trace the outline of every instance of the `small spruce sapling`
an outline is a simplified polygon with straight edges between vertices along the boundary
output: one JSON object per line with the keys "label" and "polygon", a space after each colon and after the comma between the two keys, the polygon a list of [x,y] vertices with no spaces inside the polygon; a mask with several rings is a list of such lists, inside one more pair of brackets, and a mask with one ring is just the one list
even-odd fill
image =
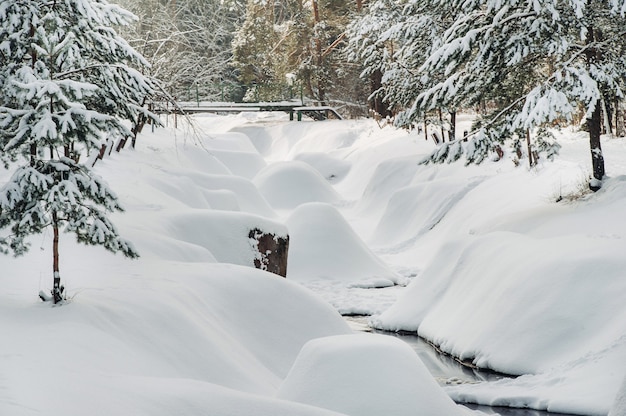
{"label": "small spruce sapling", "polygon": [[120,120],[127,120],[134,124],[145,118],[158,122],[155,116],[144,109],[141,104],[153,91],[151,81],[131,67],[142,67],[146,62],[111,27],[132,22],[133,15],[103,0],[66,0],[50,1],[33,0],[0,3],[0,157],[6,168],[14,168],[12,176],[0,189],[0,229],[6,232],[0,238],[0,251],[20,256],[29,250],[28,236],[40,234],[50,227],[53,232],[53,287],[51,297],[44,293],[39,296],[57,303],[64,299],[59,267],[59,233],[74,233],[78,242],[90,245],[99,245],[112,252],[120,252],[131,259],[139,256],[131,243],[122,238],[106,214],[123,210],[115,194],[88,164],[80,163],[80,157],[98,149],[104,140],[132,137],[132,133]]}

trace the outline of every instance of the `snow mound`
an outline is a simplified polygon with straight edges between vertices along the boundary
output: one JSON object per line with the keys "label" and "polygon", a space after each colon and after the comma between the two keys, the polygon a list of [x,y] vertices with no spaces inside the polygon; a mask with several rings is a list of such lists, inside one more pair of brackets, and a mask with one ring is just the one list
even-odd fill
{"label": "snow mound", "polygon": [[261,126],[257,125],[243,125],[239,126],[236,126],[231,129],[229,133],[238,134],[242,134],[248,137],[255,148],[260,154],[264,155],[271,149],[272,145],[273,139],[269,132]]}
{"label": "snow mound", "polygon": [[[198,172],[188,172],[184,174],[191,179],[197,187],[208,193],[203,194],[209,202],[214,197],[225,204],[233,204],[232,196],[236,197],[237,206],[241,211],[270,218],[277,216],[274,211],[253,183],[248,179],[231,175],[219,175],[205,174]],[[214,191],[222,192],[226,191],[230,193],[230,197],[223,194],[221,199],[219,194],[215,194]]]}
{"label": "snow mound", "polygon": [[325,179],[332,183],[340,182],[348,173],[351,166],[350,162],[333,157],[325,153],[319,152],[309,152],[298,154],[294,159],[308,164],[318,171]]}
{"label": "snow mound", "polygon": [[183,242],[199,246],[210,252],[218,262],[254,267],[254,261],[256,253],[256,242],[250,241],[249,232],[255,229],[281,237],[287,237],[287,229],[283,224],[255,215],[236,212],[204,210],[194,210],[178,214],[162,215],[161,220],[164,234]]}
{"label": "snow mound", "polygon": [[[479,403],[485,405],[530,408],[562,414],[572,414],[606,416],[610,409],[611,403],[615,402],[614,407],[619,406],[620,397],[616,398],[624,372],[617,363],[623,363],[626,359],[626,336],[606,348],[588,353],[582,357],[540,373],[523,375],[514,379],[504,379],[489,383],[465,384],[449,387],[444,390],[455,400],[468,403]],[[603,388],[592,388],[588,387],[589,380],[593,380],[593,384]],[[615,413],[622,416],[626,413]]]}
{"label": "snow mound", "polygon": [[372,240],[375,244],[385,245],[401,243],[421,236],[435,228],[458,203],[469,192],[480,183],[480,179],[468,183],[451,180],[443,179],[421,183],[400,189],[392,194],[385,211],[375,230]]}
{"label": "snow mound", "polygon": [[214,174],[220,174],[227,175],[232,173],[228,167],[213,153],[208,149],[197,144],[189,143],[174,149],[166,149],[153,147],[155,152],[161,152],[170,150],[171,154],[166,155],[167,159],[175,155],[179,160],[180,165],[192,170],[198,170],[205,173]]}
{"label": "snow mound", "polygon": [[218,150],[211,150],[211,153],[223,163],[230,171],[233,175],[240,176],[248,179],[252,179],[267,165],[262,157],[257,153],[251,153],[238,151]]}
{"label": "snow mound", "polygon": [[145,178],[145,185],[150,187],[159,194],[155,199],[161,204],[167,204],[171,206],[177,206],[202,209],[209,209],[211,208],[205,196],[200,188],[187,176],[180,174],[169,177],[161,176]]}
{"label": "snow mound", "polygon": [[[242,133],[232,132],[226,133],[214,133],[207,137],[203,137],[201,145],[206,149],[206,151],[216,158],[222,163],[235,175],[251,179],[262,169],[266,166],[266,162],[252,143],[249,137]],[[202,171],[202,165],[198,167]]]}
{"label": "snow mound", "polygon": [[324,203],[308,203],[300,206],[292,212],[286,223],[290,234],[288,277],[300,280],[313,280],[322,279],[342,281],[363,287],[382,287],[389,286],[399,283],[400,277],[390,270],[365,244],[356,234],[336,208]]}
{"label": "snow mound", "polygon": [[[20,289],[21,275],[7,280],[13,295],[0,294],[0,328],[16,336],[5,338],[0,346],[0,355],[12,358],[4,361],[0,381],[0,414],[23,415],[37,414],[68,415],[92,413],[95,407],[102,414],[138,414],[161,415],[183,412],[195,403],[203,406],[207,399],[200,399],[206,393],[212,398],[225,389],[217,389],[214,385],[239,390],[218,401],[225,414],[235,414],[231,409],[240,407],[242,397],[251,407],[256,400],[262,402],[265,414],[272,414],[273,400],[250,397],[243,393],[274,395],[304,344],[313,338],[352,333],[348,326],[334,309],[300,286],[265,272],[250,268],[230,265],[151,262],[98,261],[101,274],[91,278],[94,256],[85,256],[89,248],[77,248],[78,257],[73,265],[84,270],[80,295],[63,307],[52,309],[33,300],[31,304],[11,300]],[[317,414],[300,407],[284,403],[274,403],[279,414],[286,414],[290,407],[298,414]]]}
{"label": "snow mound", "polygon": [[[414,280],[399,301],[377,319],[377,326],[387,329],[418,330],[420,334],[455,356],[473,361],[476,365],[512,374],[535,373],[580,357],[626,335],[626,311],[621,306],[626,295],[626,281],[622,278],[626,263],[622,246],[609,239],[582,236],[574,239],[569,236],[539,239],[506,232],[496,232],[454,242],[443,248],[430,267]],[[488,296],[468,296],[469,291],[483,286]]]}
{"label": "snow mound", "polygon": [[312,405],[341,412],[351,416],[378,416],[382,415],[413,416],[417,414],[425,416],[451,416],[464,414],[441,389],[412,349],[405,343],[395,338],[382,335],[364,334],[356,334],[321,338],[310,341],[304,346],[278,392],[279,398]]}
{"label": "snow mound", "polygon": [[622,416],[626,415],[626,377],[625,377],[619,390],[615,400],[611,409],[608,416]]}
{"label": "snow mound", "polygon": [[275,163],[262,170],[253,181],[261,193],[267,200],[273,208],[282,209],[292,209],[307,202],[322,202],[331,203],[339,201],[339,196],[321,174],[306,163],[297,161]]}
{"label": "snow mound", "polygon": [[212,150],[220,150],[237,152],[258,153],[250,138],[245,134],[238,132],[226,132],[224,133],[212,133],[202,138],[202,144]]}
{"label": "snow mound", "polygon": [[398,190],[409,185],[420,166],[416,162],[416,155],[398,158],[394,158],[380,162],[376,166],[371,177],[367,183],[359,201],[360,210],[366,213],[377,213],[385,208],[387,203],[393,194]]}

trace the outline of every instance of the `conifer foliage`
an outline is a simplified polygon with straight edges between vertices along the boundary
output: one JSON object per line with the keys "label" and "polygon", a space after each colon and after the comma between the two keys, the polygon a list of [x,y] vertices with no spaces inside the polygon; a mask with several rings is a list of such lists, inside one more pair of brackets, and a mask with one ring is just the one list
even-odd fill
{"label": "conifer foliage", "polygon": [[[370,6],[370,17],[383,16],[382,25],[358,24],[354,27],[353,44],[360,55],[369,53],[370,43],[360,41],[373,32],[383,33],[377,38],[384,41],[388,59],[369,64],[369,69],[384,69],[382,94],[390,103],[402,108],[396,119],[397,124],[407,126],[419,121],[430,111],[445,109],[452,112],[459,108],[491,108],[492,112],[482,111],[482,118],[473,133],[465,140],[454,140],[439,147],[428,160],[432,162],[449,162],[464,158],[469,163],[479,163],[492,154],[501,153],[505,144],[510,144],[517,155],[522,155],[522,142],[528,142],[528,160],[541,153],[550,159],[560,148],[545,127],[572,122],[579,116],[585,119],[589,131],[593,178],[589,186],[597,191],[604,175],[604,164],[600,141],[601,116],[611,112],[610,104],[623,99],[626,74],[626,2],[622,0],[568,0],[564,1],[546,0],[401,0],[388,7],[388,0],[376,0]],[[535,136],[534,145],[530,145],[531,132]],[[389,20],[392,12],[400,15]]]}
{"label": "conifer foliage", "polygon": [[[14,169],[11,178],[0,188],[0,250],[19,256],[29,249],[28,237],[51,227],[53,234],[53,279],[52,300],[57,303],[64,299],[59,270],[59,232],[73,233],[79,242],[91,245],[100,245],[112,252],[120,252],[131,259],[139,256],[131,243],[121,238],[107,214],[122,209],[115,194],[86,162],[87,155],[99,149],[104,141],[130,137],[133,133],[121,121],[127,120],[136,125],[146,118],[155,118],[140,105],[153,90],[150,81],[133,68],[145,65],[145,61],[111,27],[131,22],[134,16],[104,0],[1,0],[0,9],[0,156],[6,168]],[[50,297],[46,294],[41,294],[42,299]]]}

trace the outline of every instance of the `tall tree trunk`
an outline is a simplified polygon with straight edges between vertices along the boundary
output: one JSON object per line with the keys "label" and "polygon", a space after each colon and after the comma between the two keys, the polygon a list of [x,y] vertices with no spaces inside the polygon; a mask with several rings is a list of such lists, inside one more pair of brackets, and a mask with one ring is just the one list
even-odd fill
{"label": "tall tree trunk", "polygon": [[605,175],[605,171],[604,160],[601,147],[601,139],[600,141],[602,120],[601,119],[601,104],[599,99],[596,103],[594,110],[591,117],[587,119],[587,123],[589,131],[590,147],[591,151],[593,175],[594,180],[590,184],[590,189],[594,191],[594,192],[600,189],[602,180]]}
{"label": "tall tree trunk", "polygon": [[63,288],[60,283],[59,262],[59,230],[58,217],[56,212],[53,212],[52,215],[53,237],[53,288],[52,292],[53,298],[53,303],[58,303],[63,300]]}
{"label": "tall tree trunk", "polygon": [[[590,147],[592,162],[593,178],[589,186],[591,190],[595,192],[601,188],[601,182],[605,174],[604,158],[602,153],[600,140],[602,124],[602,113],[601,115],[602,101],[600,97],[594,104],[594,110],[591,116],[587,121],[589,131]],[[596,47],[592,46],[587,48],[585,54],[588,67],[600,61],[601,60],[600,53]],[[602,38],[600,31],[596,29],[593,25],[589,25],[588,32],[587,45],[591,45]]]}
{"label": "tall tree trunk", "polygon": [[[323,65],[323,57],[321,40],[319,34],[315,34],[314,40],[315,46],[316,61],[317,71],[316,77],[317,83],[317,88],[318,92],[317,97],[321,105],[325,105],[325,95],[326,93],[325,88],[322,69]],[[319,13],[318,4],[318,0],[313,0],[312,5],[314,17],[314,24],[317,26],[321,21]]]}

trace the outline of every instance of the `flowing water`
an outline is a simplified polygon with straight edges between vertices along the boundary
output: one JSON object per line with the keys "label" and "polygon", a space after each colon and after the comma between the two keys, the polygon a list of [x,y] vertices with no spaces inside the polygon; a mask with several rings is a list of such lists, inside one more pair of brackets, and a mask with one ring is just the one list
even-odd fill
{"label": "flowing water", "polygon": [[[413,334],[403,334],[372,330],[367,326],[368,316],[345,316],[347,321],[354,330],[378,333],[399,338],[411,346],[436,380],[442,386],[454,384],[483,382],[484,381],[494,381],[504,378],[513,378],[513,376],[473,368],[463,365],[453,358],[440,352],[425,340]],[[565,414],[525,409],[473,405],[460,403],[467,407],[490,415],[513,416],[571,416]]]}

